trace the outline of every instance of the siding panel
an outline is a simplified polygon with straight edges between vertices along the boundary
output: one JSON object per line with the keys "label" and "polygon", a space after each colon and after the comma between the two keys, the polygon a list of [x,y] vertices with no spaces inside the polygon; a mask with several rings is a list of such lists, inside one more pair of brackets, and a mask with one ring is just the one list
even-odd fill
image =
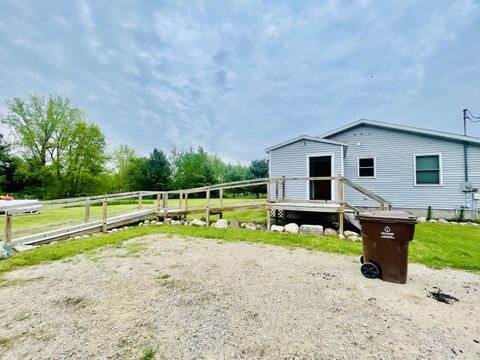
{"label": "siding panel", "polygon": [[[295,176],[308,176],[307,171],[307,155],[318,154],[334,154],[334,175],[341,175],[342,171],[341,167],[342,155],[342,146],[340,145],[321,143],[305,140],[301,140],[271,151],[270,154],[270,177]],[[287,181],[286,188],[286,199],[304,200],[307,199],[307,182],[303,181]],[[275,194],[275,189],[273,185],[271,188],[271,197],[274,198]],[[337,189],[335,185],[334,192],[334,200],[336,197]],[[278,193],[281,195],[281,185]]]}
{"label": "siding panel", "polygon": [[[463,143],[399,131],[390,130],[367,125],[363,125],[329,137],[327,138],[348,144],[348,149],[344,162],[346,177],[389,200],[397,207],[412,208],[426,208],[431,205],[434,209],[453,209],[465,204],[466,197],[462,190],[464,175]],[[414,186],[414,154],[430,154],[442,153],[443,177],[443,186]],[[376,179],[357,178],[357,157],[376,156]],[[469,155],[470,179],[476,187],[480,187],[480,147],[476,145],[469,145]],[[356,206],[371,206],[376,205],[357,192],[346,189],[346,199]]]}

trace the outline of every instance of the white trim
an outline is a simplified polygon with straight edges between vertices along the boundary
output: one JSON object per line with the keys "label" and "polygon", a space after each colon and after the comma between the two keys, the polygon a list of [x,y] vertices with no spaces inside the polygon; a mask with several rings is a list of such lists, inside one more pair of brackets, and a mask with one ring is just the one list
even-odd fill
{"label": "white trim", "polygon": [[340,157],[341,163],[341,175],[342,177],[346,176],[344,174],[344,160],[345,154],[344,150],[345,146],[342,146],[341,159]]}
{"label": "white trim", "polygon": [[349,129],[362,125],[368,125],[377,127],[390,129],[402,131],[412,133],[430,136],[452,140],[476,144],[480,144],[480,138],[468,136],[454,134],[452,133],[414,127],[397,124],[387,123],[385,122],[367,119],[360,119],[333,130],[327,132],[322,134],[319,138],[326,138],[337,134]]}
{"label": "white trim", "polygon": [[271,151],[279,148],[293,143],[302,140],[306,140],[320,143],[324,143],[334,145],[345,146],[349,146],[346,144],[327,139],[324,139],[319,137],[315,137],[304,135],[302,135],[283,142],[273,146],[266,148],[265,150],[267,153]]}
{"label": "white trim", "polygon": [[[376,173],[377,163],[376,156],[361,156],[357,157],[357,179],[375,179],[376,177]],[[363,159],[373,159],[374,161],[373,167],[374,171],[374,175],[372,176],[360,176],[360,160]]]}
{"label": "white trim", "polygon": [[[331,177],[335,176],[335,153],[314,153],[310,154],[306,154],[306,176],[309,177],[310,171],[310,158],[313,157],[325,157],[330,156],[331,160]],[[308,179],[306,182],[306,200],[310,200],[310,182]],[[332,179],[331,182],[331,196],[330,200],[333,201],[335,196],[335,188],[334,183],[335,183]]]}
{"label": "white trim", "polygon": [[[422,153],[418,154],[413,154],[413,167],[414,173],[413,171],[414,181],[414,186],[419,187],[442,187],[443,185],[443,166],[442,153]],[[438,184],[417,184],[416,171],[416,157],[420,157],[418,156],[438,156],[439,160],[439,179],[440,183]]]}

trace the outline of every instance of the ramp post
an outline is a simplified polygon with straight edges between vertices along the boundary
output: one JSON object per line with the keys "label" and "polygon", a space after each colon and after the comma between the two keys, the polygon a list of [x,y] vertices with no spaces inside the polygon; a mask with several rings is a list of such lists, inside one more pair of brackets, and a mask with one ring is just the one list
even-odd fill
{"label": "ramp post", "polygon": [[12,235],[13,215],[6,210],[5,213],[5,222],[4,233],[5,243],[7,243],[11,242]]}
{"label": "ramp post", "polygon": [[209,224],[210,218],[210,190],[209,188],[206,192],[206,218],[207,226],[210,226],[210,222]]}
{"label": "ramp post", "polygon": [[90,220],[90,199],[88,196],[85,203],[85,223],[88,223]]}
{"label": "ramp post", "polygon": [[138,203],[138,210],[141,210],[142,208],[143,195],[141,191],[139,192]]}
{"label": "ramp post", "polygon": [[102,232],[106,233],[107,231],[107,214],[108,216],[107,207],[107,200],[105,199],[103,199],[102,204]]}

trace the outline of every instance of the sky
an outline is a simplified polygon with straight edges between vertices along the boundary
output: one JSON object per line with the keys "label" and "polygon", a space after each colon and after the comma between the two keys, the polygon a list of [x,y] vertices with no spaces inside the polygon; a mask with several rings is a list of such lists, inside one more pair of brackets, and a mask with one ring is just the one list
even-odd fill
{"label": "sky", "polygon": [[[184,1],[90,1],[0,0],[0,112],[5,112],[4,99],[39,94],[67,97],[85,112],[89,120],[101,126],[110,147],[125,143],[144,155],[156,148],[166,150],[202,146],[227,161],[247,163],[252,159],[265,157],[265,148],[303,134],[314,136],[361,118],[366,118],[457,133],[463,133],[462,109],[467,108],[475,115],[480,116],[480,0],[382,1]],[[469,135],[480,137],[480,124],[469,124]]]}

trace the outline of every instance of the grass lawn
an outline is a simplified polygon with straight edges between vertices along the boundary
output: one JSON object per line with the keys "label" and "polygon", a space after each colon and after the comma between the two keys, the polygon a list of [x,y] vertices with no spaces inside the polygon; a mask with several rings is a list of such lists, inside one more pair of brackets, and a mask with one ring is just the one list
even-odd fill
{"label": "grass lawn", "polygon": [[[139,227],[120,232],[87,239],[76,240],[43,246],[31,251],[16,254],[12,258],[0,261],[0,274],[17,268],[61,259],[78,254],[87,252],[100,247],[108,245],[115,246],[126,240],[140,236],[159,233],[218,239],[222,239],[226,241],[244,241],[281,246],[302,248],[313,250],[345,254],[359,255],[363,252],[361,243],[355,243],[334,238],[311,235],[299,235],[261,231],[252,231],[241,229],[229,229],[201,228],[186,226],[156,225],[145,227]],[[448,267],[480,272],[480,229],[476,227],[465,227],[457,225],[427,224],[417,224],[415,239],[410,248],[410,261],[421,263],[433,268],[441,268]]]}

